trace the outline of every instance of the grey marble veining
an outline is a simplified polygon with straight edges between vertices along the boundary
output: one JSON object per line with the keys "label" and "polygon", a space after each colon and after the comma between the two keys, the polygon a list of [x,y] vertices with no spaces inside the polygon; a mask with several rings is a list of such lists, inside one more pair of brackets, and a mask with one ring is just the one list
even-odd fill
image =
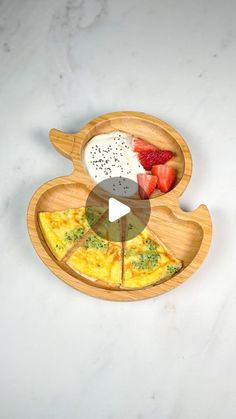
{"label": "grey marble veining", "polygon": [[[130,419],[234,419],[236,408],[235,388],[236,382],[236,337],[235,236],[236,230],[235,167],[236,49],[235,2],[181,0],[154,1],[78,0],[0,0],[0,151],[1,183],[0,218],[1,227],[0,310],[0,417],[4,419],[119,419],[124,417]],[[208,258],[197,273],[182,286],[159,298],[135,303],[115,303],[97,300],[76,292],[54,277],[41,262],[33,250],[27,234],[26,213],[29,200],[36,188],[49,179],[68,173],[72,170],[71,162],[58,155],[48,141],[48,130],[53,127],[67,131],[77,131],[94,116],[114,110],[137,110],[156,115],[176,127],[187,140],[193,156],[194,170],[191,183],[181,199],[181,205],[190,211],[202,203],[209,205],[214,225],[213,243]]]}

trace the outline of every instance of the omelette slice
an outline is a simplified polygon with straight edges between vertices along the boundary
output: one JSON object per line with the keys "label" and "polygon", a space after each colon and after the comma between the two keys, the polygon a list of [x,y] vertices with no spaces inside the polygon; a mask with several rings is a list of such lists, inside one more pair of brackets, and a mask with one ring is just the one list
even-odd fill
{"label": "omelette slice", "polygon": [[102,215],[104,211],[101,207],[95,207],[87,208],[85,214],[85,207],[80,207],[82,208],[68,209],[62,211],[46,212],[40,212],[38,215],[40,227],[46,243],[57,260],[62,260],[66,254],[75,244],[79,240],[80,240],[89,229],[91,225],[96,223]]}
{"label": "omelette slice", "polygon": [[[173,256],[169,250],[155,237],[152,234],[148,228],[144,228],[142,232],[135,237],[129,240],[124,243],[124,271],[123,275],[122,288],[132,289],[145,287],[160,281],[164,281],[170,278],[182,268],[182,262]],[[126,234],[132,229],[136,229],[141,222],[137,217],[131,214],[127,219]]]}
{"label": "omelette slice", "polygon": [[75,252],[68,258],[67,263],[71,268],[73,270],[87,278],[93,281],[100,280],[110,285],[116,286],[120,286],[122,282],[122,245],[121,241],[111,241],[111,237],[114,240],[119,240],[121,236],[121,231],[119,219],[117,223],[110,223],[107,221],[103,222],[99,227],[99,235],[95,233],[89,233],[76,248]]}

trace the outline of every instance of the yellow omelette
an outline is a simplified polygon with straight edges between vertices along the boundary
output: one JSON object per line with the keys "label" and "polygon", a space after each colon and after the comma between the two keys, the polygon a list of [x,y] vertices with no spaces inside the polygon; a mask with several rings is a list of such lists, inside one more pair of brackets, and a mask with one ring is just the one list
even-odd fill
{"label": "yellow omelette", "polygon": [[[99,207],[94,207],[86,210],[84,208],[68,209],[63,211],[43,212],[38,214],[40,227],[46,243],[55,257],[59,260],[65,259],[72,270],[93,281],[100,280],[110,285],[121,287],[127,289],[133,289],[142,288],[170,278],[181,269],[182,263],[152,234],[148,228],[139,229],[143,222],[132,214],[128,215],[126,226],[126,241],[122,242],[122,225],[121,220],[111,223],[101,218],[104,210]],[[128,241],[129,232],[133,229],[141,232]],[[96,233],[89,230],[91,225],[97,223]]]}
{"label": "yellow omelette", "polygon": [[76,248],[75,252],[68,258],[67,263],[73,270],[89,279],[94,281],[99,280],[111,285],[120,286],[122,282],[122,254],[121,231],[121,224],[119,220],[111,224],[107,219],[100,223],[97,229],[97,234],[94,232],[89,233]]}
{"label": "yellow omelette", "polygon": [[[172,253],[152,234],[148,228],[144,228],[142,232],[132,239],[128,240],[124,243],[124,269],[122,283],[122,287],[131,289],[132,288],[142,288],[158,282],[167,280],[180,270],[182,266],[182,262],[172,255]],[[127,231],[138,228],[137,227],[142,222],[133,215],[128,216]]]}
{"label": "yellow omelette", "polygon": [[77,241],[83,237],[85,233],[89,230],[90,226],[97,222],[104,210],[99,207],[88,208],[80,207],[82,208],[67,209],[62,211],[46,212],[40,212],[38,216],[40,228],[44,237],[45,241],[53,254],[58,260],[62,260],[68,251],[74,246]]}

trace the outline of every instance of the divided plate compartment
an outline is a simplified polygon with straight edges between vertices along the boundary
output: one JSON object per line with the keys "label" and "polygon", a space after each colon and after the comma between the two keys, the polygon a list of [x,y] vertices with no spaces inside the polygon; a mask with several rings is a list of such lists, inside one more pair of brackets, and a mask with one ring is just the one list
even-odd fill
{"label": "divided plate compartment", "polygon": [[[34,248],[42,260],[48,267],[58,277],[73,287],[87,294],[101,298],[120,301],[129,301],[143,299],[159,295],[170,290],[183,282],[200,266],[208,252],[211,240],[212,232],[211,218],[208,209],[205,205],[200,205],[195,211],[185,212],[179,206],[179,199],[190,181],[192,169],[192,161],[190,152],[186,143],[179,133],[168,124],[152,116],[143,113],[131,112],[114,112],[97,117],[86,125],[79,133],[69,134],[53,129],[51,130],[49,136],[54,147],[63,155],[73,161],[74,169],[70,175],[51,180],[40,187],[33,196],[29,205],[27,219],[29,232]],[[151,216],[147,227],[158,237],[183,264],[182,270],[171,279],[141,289],[129,290],[111,287],[101,281],[93,282],[74,272],[65,264],[56,260],[47,246],[40,229],[38,221],[38,213],[42,211],[54,211],[86,206],[86,202],[88,195],[95,185],[88,173],[83,163],[83,153],[86,143],[96,135],[113,131],[122,131],[144,139],[162,149],[168,149],[174,152],[174,158],[167,163],[176,169],[177,175],[176,184],[170,192],[163,194],[156,189],[150,200],[151,206]],[[127,199],[127,204],[142,209],[143,201],[139,199]]]}

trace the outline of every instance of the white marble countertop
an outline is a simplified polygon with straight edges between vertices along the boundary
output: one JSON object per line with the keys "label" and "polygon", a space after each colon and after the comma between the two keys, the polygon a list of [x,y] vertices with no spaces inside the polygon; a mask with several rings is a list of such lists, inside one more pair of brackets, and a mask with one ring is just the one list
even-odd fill
{"label": "white marble countertop", "polygon": [[[0,68],[1,196],[0,206],[1,236],[0,311],[0,418],[5,419],[121,419],[234,419],[236,410],[235,388],[236,384],[236,284],[235,263],[236,201],[235,197],[236,177],[235,155],[236,151],[235,123],[236,95],[236,48],[235,1],[175,0],[159,1],[73,0],[0,0]],[[198,272],[181,286],[158,298],[134,303],[117,303],[100,300],[81,294],[57,279],[41,262],[30,243],[26,225],[26,211],[30,197],[39,185],[53,177],[70,173],[72,164],[55,152],[48,139],[48,132],[51,127],[74,132],[97,115],[116,110],[130,110],[143,111],[157,116],[173,125],[186,138],[193,156],[194,170],[191,182],[181,201],[184,208],[194,209],[201,203],[207,204],[211,212],[214,226],[213,243],[208,257]]]}

